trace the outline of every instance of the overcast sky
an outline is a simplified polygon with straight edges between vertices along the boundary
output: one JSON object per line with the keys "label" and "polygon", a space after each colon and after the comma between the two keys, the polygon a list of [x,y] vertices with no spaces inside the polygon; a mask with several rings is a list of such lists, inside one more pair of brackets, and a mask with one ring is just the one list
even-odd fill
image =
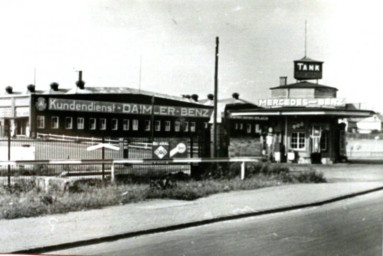
{"label": "overcast sky", "polygon": [[[202,98],[213,92],[214,76],[215,36],[220,37],[219,84],[219,98],[231,97],[232,92],[238,92],[241,98],[253,100],[270,97],[270,88],[279,85],[279,76],[288,76],[288,83],[296,82],[293,78],[293,61],[304,57],[305,20],[307,20],[307,56],[313,59],[324,61],[324,72],[321,84],[337,87],[339,91],[338,96],[346,98],[348,102],[362,102],[378,111],[383,111],[382,91],[383,29],[383,5],[380,0],[316,0],[237,0],[178,0],[149,1],[143,0],[77,0],[73,1],[35,0],[2,0],[0,4],[0,84],[2,90],[9,85],[22,92],[28,84],[34,83],[34,70],[36,70],[36,89],[48,89],[51,82],[58,82],[62,88],[72,88],[77,78],[76,70],[83,70],[83,78],[88,86],[125,87],[139,88],[141,80],[141,89],[176,95],[197,93]],[[140,62],[142,71],[140,80]]]}

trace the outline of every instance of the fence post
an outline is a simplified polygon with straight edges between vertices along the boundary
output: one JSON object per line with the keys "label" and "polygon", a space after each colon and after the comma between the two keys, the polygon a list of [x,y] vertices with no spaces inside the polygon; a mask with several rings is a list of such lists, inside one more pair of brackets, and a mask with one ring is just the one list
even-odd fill
{"label": "fence post", "polygon": [[245,164],[244,160],[241,164],[241,180],[244,180],[245,178]]}
{"label": "fence post", "polygon": [[114,183],[115,181],[115,169],[114,162],[113,160],[111,167],[111,182]]}
{"label": "fence post", "polygon": [[[10,119],[8,119],[7,136],[8,134],[8,161],[10,161],[11,157],[11,142],[10,125]],[[8,180],[8,187],[12,186],[11,185],[11,181],[10,177],[11,173],[10,167],[11,168],[10,164],[8,164],[8,174],[7,172]]]}
{"label": "fence post", "polygon": [[[102,163],[102,180],[104,180],[105,176],[105,165],[106,164]],[[105,148],[103,145],[102,150],[102,160],[106,159],[105,158]],[[106,143],[105,142],[105,138],[103,136],[102,138],[102,144]]]}

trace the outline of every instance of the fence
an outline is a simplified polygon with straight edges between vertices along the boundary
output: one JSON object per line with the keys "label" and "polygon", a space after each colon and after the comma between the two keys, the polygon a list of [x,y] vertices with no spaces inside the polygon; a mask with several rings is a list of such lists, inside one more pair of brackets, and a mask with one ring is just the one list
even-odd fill
{"label": "fence", "polygon": [[[106,173],[110,176],[111,181],[114,182],[116,175],[121,173],[127,165],[132,166],[138,164],[150,166],[156,165],[157,166],[173,164],[182,164],[205,163],[229,163],[227,162],[236,163],[241,163],[240,172],[240,177],[243,181],[245,177],[246,163],[251,162],[258,162],[262,159],[258,157],[244,157],[240,158],[192,158],[170,159],[152,160],[154,159],[119,159],[89,160],[36,160],[0,161],[0,166],[8,166],[16,167],[28,165],[39,165],[39,164],[51,166],[63,165],[70,166],[81,166],[105,164],[110,165],[110,172]],[[20,175],[22,176],[13,175],[12,178],[9,172],[7,177],[0,177],[4,185],[6,184],[11,185],[21,180],[24,180],[30,178],[30,176]],[[100,177],[99,173],[88,173],[88,175],[93,175],[95,179]],[[43,175],[46,180],[47,175]],[[122,167],[124,168],[117,168]]]}
{"label": "fence", "polygon": [[[39,134],[36,139],[26,138],[0,138],[0,161],[6,161],[10,160],[17,161],[27,161],[27,162],[9,167],[5,165],[0,166],[0,178],[11,176],[18,177],[31,177],[35,175],[52,176],[71,176],[98,175],[103,177],[110,174],[111,163],[105,162],[97,162],[97,160],[108,159],[152,159],[152,143],[149,138],[120,138],[116,139],[110,138],[93,138],[46,134]],[[158,173],[179,171],[189,173],[191,172],[190,164],[186,163],[180,163],[169,165],[156,165],[140,164],[121,166],[119,168],[121,173],[135,173],[146,174],[149,172],[154,172]],[[187,144],[187,158],[194,158],[204,156],[204,143],[199,136],[181,139]],[[65,163],[59,164],[54,164],[44,161],[48,159],[57,160],[79,159],[86,160],[92,160],[85,164],[78,165]],[[158,142],[169,140],[169,138],[154,138]],[[96,146],[101,144],[109,146],[98,148]],[[97,149],[90,150],[92,147]]]}

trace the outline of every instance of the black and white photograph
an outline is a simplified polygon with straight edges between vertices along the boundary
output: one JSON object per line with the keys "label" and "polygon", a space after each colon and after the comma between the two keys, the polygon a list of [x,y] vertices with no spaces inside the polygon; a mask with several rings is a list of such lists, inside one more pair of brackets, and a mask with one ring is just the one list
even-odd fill
{"label": "black and white photograph", "polygon": [[3,0],[0,6],[0,255],[162,255],[166,256],[235,255],[383,255],[383,84],[380,77],[383,69],[383,3],[377,0],[29,0]]}

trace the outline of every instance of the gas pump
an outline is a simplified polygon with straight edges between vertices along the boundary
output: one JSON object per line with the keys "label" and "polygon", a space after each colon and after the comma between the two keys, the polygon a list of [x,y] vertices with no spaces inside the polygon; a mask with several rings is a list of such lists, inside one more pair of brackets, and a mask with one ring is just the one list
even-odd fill
{"label": "gas pump", "polygon": [[322,128],[319,126],[314,126],[312,127],[311,142],[311,157],[312,163],[320,163],[321,159],[321,140]]}

